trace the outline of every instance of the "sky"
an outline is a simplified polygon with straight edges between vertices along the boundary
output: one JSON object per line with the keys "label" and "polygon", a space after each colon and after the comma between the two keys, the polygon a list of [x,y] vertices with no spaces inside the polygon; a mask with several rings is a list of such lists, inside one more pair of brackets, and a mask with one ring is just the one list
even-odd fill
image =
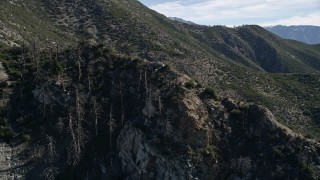
{"label": "sky", "polygon": [[320,0],[138,0],[142,3],[154,10],[168,17],[177,17],[203,25],[216,25],[237,26],[247,24],[257,24],[262,26],[279,25],[313,25],[320,26]]}

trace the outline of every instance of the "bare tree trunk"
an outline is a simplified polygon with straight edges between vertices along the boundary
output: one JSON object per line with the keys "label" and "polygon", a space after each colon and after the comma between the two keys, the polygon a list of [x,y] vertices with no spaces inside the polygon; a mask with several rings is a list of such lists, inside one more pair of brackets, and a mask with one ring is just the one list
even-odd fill
{"label": "bare tree trunk", "polygon": [[46,158],[47,164],[48,164],[46,168],[43,172],[43,175],[45,179],[49,180],[53,180],[58,173],[58,168],[54,166],[55,159],[59,156],[58,155],[56,152],[56,148],[54,138],[51,136],[46,135],[47,140],[48,144],[46,148],[46,152],[47,152]]}
{"label": "bare tree trunk", "polygon": [[109,121],[109,148],[111,151],[112,145],[112,136],[114,121],[112,116],[113,116],[112,112],[113,114],[112,109],[112,104],[110,108]]}
{"label": "bare tree trunk", "polygon": [[145,87],[145,91],[146,97],[147,97],[149,93],[147,80],[147,76],[146,69],[144,75]]}
{"label": "bare tree trunk", "polygon": [[49,62],[52,63],[52,50],[51,43],[49,43]]}
{"label": "bare tree trunk", "polygon": [[81,141],[83,140],[82,123],[82,118],[83,120],[82,114],[83,110],[82,105],[82,103],[79,93],[77,86],[75,89],[76,93],[76,110],[77,126],[77,142],[78,146],[77,146],[79,154],[81,151],[81,146],[82,142]]}
{"label": "bare tree trunk", "polygon": [[94,111],[95,115],[95,133],[97,137],[98,135],[98,120],[97,111],[96,107]]}
{"label": "bare tree trunk", "polygon": [[89,63],[88,68],[88,89],[90,97],[92,93],[91,90],[91,86],[92,82],[91,81],[91,77],[93,73],[93,69],[92,64]]}
{"label": "bare tree trunk", "polygon": [[77,61],[78,71],[78,83],[82,82],[81,81],[82,72],[81,71],[81,58],[79,53]]}
{"label": "bare tree trunk", "polygon": [[59,44],[57,42],[56,47],[56,60],[58,63],[58,59],[59,49]]}
{"label": "bare tree trunk", "polygon": [[72,149],[74,149],[70,152],[69,153],[69,159],[71,159],[73,165],[76,164],[77,154],[78,154],[77,150],[78,151],[76,138],[73,127],[73,122],[72,120],[73,118],[71,114],[73,113],[70,110],[69,112],[68,123],[69,125],[69,131],[71,135],[72,139]]}
{"label": "bare tree trunk", "polygon": [[[111,153],[112,149],[112,136],[114,129],[116,126],[115,120],[113,118],[112,104],[110,108],[109,121],[108,123],[109,127],[109,150]],[[110,157],[110,165],[112,168],[112,157]]]}
{"label": "bare tree trunk", "polygon": [[36,57],[36,45],[34,40],[33,44],[32,55],[32,61],[35,65],[36,63],[36,59],[35,61]]}
{"label": "bare tree trunk", "polygon": [[46,103],[45,94],[46,90],[45,92],[45,88],[43,85],[43,90],[42,99],[43,103],[42,101],[43,105],[42,110],[43,117],[43,121],[45,119],[46,113]]}
{"label": "bare tree trunk", "polygon": [[125,117],[124,107],[123,100],[123,95],[124,97],[122,83],[120,80],[119,89],[120,98],[121,108],[121,127],[125,126],[124,125]]}
{"label": "bare tree trunk", "polygon": [[159,109],[159,113],[161,116],[162,112],[162,108],[163,104],[162,106],[161,96],[161,92],[159,92],[158,101]]}
{"label": "bare tree trunk", "polygon": [[95,127],[95,135],[98,136],[98,119],[100,116],[101,107],[100,106],[96,100],[96,97],[94,97],[93,96],[92,101],[91,103],[93,107],[91,113],[92,111]]}
{"label": "bare tree trunk", "polygon": [[[69,111],[69,131],[72,137],[71,148],[69,151],[69,156],[71,160],[72,165],[76,165],[80,160],[81,158],[82,148],[84,147],[85,141],[85,132],[82,126],[83,116],[83,102],[84,102],[81,96],[77,87],[75,87],[75,99],[74,109],[71,111]],[[72,118],[72,113],[76,114],[75,115],[74,122],[72,122],[73,116]]]}
{"label": "bare tree trunk", "polygon": [[25,61],[25,43],[23,38],[23,40],[21,50],[21,58],[20,73],[20,78],[22,82],[24,79],[24,75]]}
{"label": "bare tree trunk", "polygon": [[140,72],[139,77],[139,81],[137,89],[138,94],[139,92],[139,98],[140,96],[140,89],[142,78],[142,74]]}

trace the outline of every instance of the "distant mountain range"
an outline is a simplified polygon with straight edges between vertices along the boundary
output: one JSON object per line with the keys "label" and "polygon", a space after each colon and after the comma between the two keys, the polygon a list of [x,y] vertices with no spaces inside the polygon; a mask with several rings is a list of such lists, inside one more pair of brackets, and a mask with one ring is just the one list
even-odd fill
{"label": "distant mountain range", "polygon": [[320,44],[320,27],[318,26],[286,26],[278,25],[276,26],[269,26],[264,28],[267,29],[267,30],[285,39],[290,39],[295,40],[309,44]]}
{"label": "distant mountain range", "polygon": [[[291,26],[287,26],[278,25],[274,26],[269,26],[263,27],[267,30],[281,37],[281,38],[299,41],[308,44],[312,44],[312,45],[316,44],[320,44],[320,27],[318,26],[313,26],[309,25],[305,26],[306,25]],[[185,20],[181,18],[175,17],[167,17],[171,20],[182,23],[192,25],[199,25],[195,23],[194,22]]]}

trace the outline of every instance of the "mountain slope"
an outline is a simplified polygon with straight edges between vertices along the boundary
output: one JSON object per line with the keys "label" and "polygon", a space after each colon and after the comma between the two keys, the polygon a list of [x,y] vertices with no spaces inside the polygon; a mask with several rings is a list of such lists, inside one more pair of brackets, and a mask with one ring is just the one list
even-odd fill
{"label": "mountain slope", "polygon": [[[90,40],[94,42],[104,42],[115,48],[120,52],[132,56],[137,56],[145,58],[149,60],[162,60],[170,58],[189,59],[198,59],[209,58],[217,61],[221,60],[226,64],[227,60],[233,62],[235,61],[246,66],[263,69],[269,72],[314,72],[320,68],[314,66],[318,60],[319,52],[312,50],[313,59],[311,64],[308,56],[310,52],[299,51],[300,56],[296,56],[290,49],[295,48],[295,44],[286,42],[273,36],[263,29],[253,26],[247,26],[236,30],[229,28],[221,27],[191,26],[178,24],[169,20],[164,16],[158,14],[153,11],[148,9],[136,1],[106,1],[100,0],[95,2],[84,0],[82,1],[44,1],[38,2],[32,6],[29,4],[23,4],[14,5],[8,1],[1,2],[12,9],[19,5],[23,11],[29,12],[30,17],[39,17],[39,13],[44,17],[43,26],[23,22],[22,26],[32,25],[36,30],[43,30],[42,26],[51,27],[53,35],[52,40],[48,37],[46,30],[40,32],[39,38],[43,38],[41,42],[45,40],[52,41],[65,42],[54,38],[56,36],[60,37],[59,32],[63,32],[83,40]],[[251,39],[260,40],[261,47],[257,46],[250,41]],[[16,19],[20,18],[18,13],[8,11],[8,13],[18,17]],[[33,11],[32,7],[41,6],[37,11]],[[17,26],[14,32],[20,32]],[[31,44],[35,39],[28,39]],[[8,25],[13,20],[7,20]],[[30,26],[26,31],[32,31]],[[24,34],[32,34],[32,32],[27,32]],[[307,49],[314,49],[312,46]],[[274,44],[275,41],[280,43]],[[70,39],[70,43],[74,40]]]}
{"label": "mountain slope", "polygon": [[320,35],[319,37],[320,31],[320,27],[316,26],[284,26],[278,25],[276,26],[269,26],[264,28],[267,29],[267,30],[285,39],[288,39],[295,40],[309,44],[320,44]]}
{"label": "mountain slope", "polygon": [[[1,2],[10,16],[3,14],[2,19],[5,28],[10,28],[25,40],[16,41],[27,44],[34,44],[33,31],[37,32],[35,45],[43,47],[49,50],[53,48],[53,41],[58,43],[62,48],[80,41],[88,41],[92,44],[101,42],[118,53],[133,57],[140,57],[154,62],[161,61],[191,76],[203,84],[214,85],[222,94],[242,99],[249,99],[268,106],[279,118],[284,114],[279,112],[284,111],[292,117],[282,117],[281,119],[292,119],[291,125],[309,118],[304,115],[297,118],[288,106],[303,112],[312,104],[307,99],[302,105],[296,104],[295,99],[287,99],[287,93],[278,94],[272,90],[277,89],[282,89],[282,83],[278,84],[268,72],[275,73],[319,73],[319,62],[320,52],[318,47],[282,39],[257,26],[248,26],[238,27],[234,29],[220,26],[211,27],[190,25],[177,23],[147,8],[137,1],[133,0],[118,1],[114,0],[108,1],[101,0],[92,2],[88,0],[76,1],[31,1],[27,3],[7,0]],[[31,14],[23,21],[20,13],[15,13],[16,6],[22,12]],[[34,20],[26,21],[30,18],[41,18],[40,24],[30,23]],[[307,132],[311,129],[298,128],[300,132]],[[26,26],[25,32],[20,32],[20,26]],[[20,24],[15,26],[9,23],[14,21]],[[318,122],[317,118],[312,121]],[[68,36],[66,39],[61,37]],[[312,92],[316,92],[315,88]]]}
{"label": "mountain slope", "polygon": [[[41,172],[49,172],[45,175],[64,177],[72,176],[83,177],[90,167],[95,167],[90,173],[91,179],[110,177],[106,172],[113,173],[111,166],[118,172],[124,172],[133,177],[151,177],[143,171],[156,173],[171,172],[186,164],[178,155],[191,156],[193,165],[207,158],[205,167],[222,169],[218,176],[215,172],[207,172],[215,177],[228,178],[245,176],[240,168],[229,169],[233,161],[235,165],[245,161],[254,161],[255,166],[245,169],[258,177],[263,177],[263,170],[253,168],[268,163],[268,175],[277,174],[269,178],[292,178],[276,172],[277,167],[283,167],[285,173],[296,172],[292,177],[313,178],[319,171],[317,161],[311,157],[318,157],[318,144],[299,135],[300,133],[309,138],[320,139],[319,72],[320,56],[319,45],[308,45],[294,41],[284,40],[258,26],[245,26],[234,28],[219,26],[210,27],[184,24],[173,21],[147,8],[136,0],[80,0],[50,0],[35,1],[5,0],[1,2],[1,35],[0,57],[12,80],[13,94],[10,98],[8,119],[19,127],[26,140],[33,138],[41,141],[39,150],[52,149],[52,143],[56,146],[61,162],[54,160],[55,152],[46,158],[40,158],[37,165],[29,175],[36,176]],[[187,174],[198,177],[202,170],[191,165],[189,169],[183,169],[181,177]],[[166,133],[171,127],[176,135],[169,141]],[[161,149],[161,147],[181,147],[181,149]],[[133,145],[128,142],[130,136],[137,143]],[[177,155],[173,161],[169,154]],[[260,132],[266,132],[266,136],[262,136]],[[243,150],[235,152],[238,147]],[[149,160],[143,161],[147,155]],[[256,154],[260,149],[262,154]],[[153,161],[153,155],[158,161]],[[252,151],[247,147],[254,147]],[[122,151],[121,157],[117,156]]]}
{"label": "mountain slope", "polygon": [[[158,179],[226,179],[243,178],[278,179],[300,177],[304,179],[315,179],[320,172],[318,157],[320,150],[319,143],[305,138],[279,123],[269,110],[261,106],[250,103],[241,102],[217,96],[211,86],[204,88],[197,84],[190,83],[191,78],[160,63],[149,62],[144,60],[118,56],[111,50],[102,45],[93,46],[88,44],[81,44],[75,48],[66,50],[52,56],[44,51],[40,62],[40,53],[35,56],[26,52],[25,68],[17,78],[12,77],[16,82],[9,103],[11,108],[7,110],[8,118],[20,129],[21,135],[15,138],[17,142],[25,141],[27,147],[18,152],[26,156],[23,166],[12,168],[5,163],[4,173],[9,175],[21,171],[22,178],[33,179],[84,179]],[[9,74],[14,74],[15,65],[20,63],[12,58],[7,64],[10,68]],[[14,51],[10,51],[7,56],[14,55]]]}
{"label": "mountain slope", "polygon": [[43,7],[41,7],[40,1],[31,1],[33,0],[23,1],[18,0],[16,1],[10,0],[0,1],[0,39],[0,43],[6,46],[20,45],[24,43],[29,45],[35,43],[48,46],[52,41],[58,42],[62,45],[66,46],[73,44],[70,42],[74,41],[74,37],[70,34],[65,33],[65,32],[57,27],[53,26],[52,22],[50,18],[47,13],[43,13]]}
{"label": "mountain slope", "polygon": [[[87,0],[77,1],[31,1],[27,3],[7,0],[1,2],[10,16],[3,14],[2,19],[5,28],[10,27],[13,32],[20,34],[23,40],[17,42],[28,44],[33,44],[34,40],[32,35],[33,31],[37,31],[36,46],[41,46],[49,50],[54,46],[50,42],[56,41],[62,48],[80,41],[88,41],[92,44],[101,42],[118,53],[133,57],[139,57],[155,62],[161,61],[188,75],[206,85],[213,85],[224,95],[239,99],[248,100],[265,105],[272,110],[279,119],[288,119],[285,123],[302,133],[312,131],[314,126],[305,126],[301,128],[301,124],[305,124],[305,118],[310,125],[318,122],[317,116],[309,116],[303,112],[310,108],[317,109],[310,100],[304,99],[301,104],[295,99],[288,99],[290,92],[273,92],[274,90],[283,89],[283,83],[278,83],[270,73],[319,73],[319,60],[320,54],[319,47],[282,39],[257,26],[248,26],[238,27],[234,29],[220,26],[211,27],[190,25],[177,23],[147,8],[137,1],[131,0],[91,1]],[[22,17],[20,13],[14,13],[17,6],[19,11],[31,14],[26,18],[41,18],[41,23],[37,24],[20,20]],[[20,26],[26,26],[25,33],[19,32]],[[311,89],[312,95],[317,96],[317,89]],[[20,23],[22,25],[9,25],[13,21]],[[293,76],[291,81],[297,81]],[[288,81],[285,77],[282,81]],[[295,111],[291,111],[292,107]]]}

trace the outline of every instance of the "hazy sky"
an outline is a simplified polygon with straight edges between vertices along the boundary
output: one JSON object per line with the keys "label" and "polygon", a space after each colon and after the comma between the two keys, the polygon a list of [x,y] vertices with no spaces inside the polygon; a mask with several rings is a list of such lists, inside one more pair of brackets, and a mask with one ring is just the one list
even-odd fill
{"label": "hazy sky", "polygon": [[179,17],[199,24],[212,25],[226,25],[230,26],[247,24],[270,25],[315,25],[320,26],[320,0],[140,0],[143,4],[156,11],[169,17]]}

